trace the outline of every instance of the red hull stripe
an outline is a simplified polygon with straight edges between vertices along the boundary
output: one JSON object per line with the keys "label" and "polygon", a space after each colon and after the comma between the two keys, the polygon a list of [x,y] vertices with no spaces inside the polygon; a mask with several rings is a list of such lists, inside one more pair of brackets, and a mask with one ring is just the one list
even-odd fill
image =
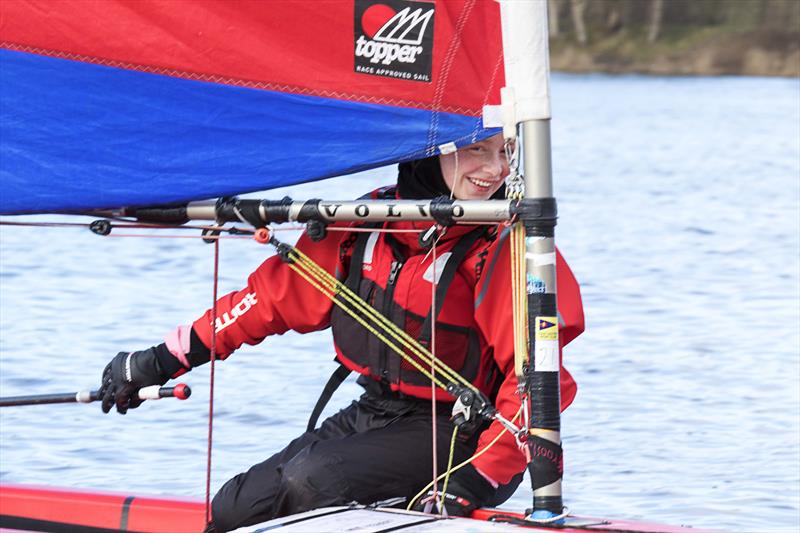
{"label": "red hull stripe", "polygon": [[[205,525],[204,505],[201,501],[159,498],[137,497],[126,495],[30,486],[2,484],[0,488],[0,528],[11,528],[42,531],[80,531],[88,533],[100,533],[112,531],[145,531],[157,533],[170,533],[186,531],[202,531]],[[568,525],[557,529],[562,533],[577,533],[590,531],[606,533],[686,533],[687,529],[683,527],[619,520],[609,520],[578,517],[571,517]],[[522,514],[496,509],[479,509],[472,514],[472,518],[484,521],[505,521],[524,518]],[[281,521],[284,526],[312,518],[311,517],[287,517]],[[553,531],[552,528],[526,526],[519,531]],[[334,509],[322,514],[334,514],[345,513],[348,509]],[[691,533],[714,533],[708,530],[691,529]],[[126,505],[128,510],[127,526],[124,522]]]}
{"label": "red hull stripe", "polygon": [[[177,531],[202,531],[205,525],[205,511],[203,503],[198,501],[139,497],[126,495],[25,486],[1,485],[0,490],[0,527],[21,528],[37,527],[41,529],[52,530],[59,526],[62,531],[67,526],[80,526],[82,531],[145,531],[171,533]],[[46,529],[48,523],[51,527]]]}

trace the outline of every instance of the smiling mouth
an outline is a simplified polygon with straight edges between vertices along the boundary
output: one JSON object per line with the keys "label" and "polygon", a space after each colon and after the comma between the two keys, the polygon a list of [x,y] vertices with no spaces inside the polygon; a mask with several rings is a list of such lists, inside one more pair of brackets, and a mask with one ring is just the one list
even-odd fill
{"label": "smiling mouth", "polygon": [[467,177],[467,180],[474,185],[482,189],[489,189],[497,183],[493,181],[486,181],[471,177]]}

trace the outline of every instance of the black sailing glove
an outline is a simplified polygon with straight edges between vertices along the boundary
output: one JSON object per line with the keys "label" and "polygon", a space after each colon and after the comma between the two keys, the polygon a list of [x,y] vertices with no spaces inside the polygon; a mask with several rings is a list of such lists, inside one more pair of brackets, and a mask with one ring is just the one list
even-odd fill
{"label": "black sailing glove", "polygon": [[108,413],[115,404],[118,413],[125,414],[130,409],[138,407],[142,402],[137,393],[140,388],[152,385],[163,385],[183,366],[170,352],[164,343],[146,350],[132,353],[120,352],[110,361],[103,371],[100,388],[97,393],[102,400],[101,408],[104,413]]}
{"label": "black sailing glove", "polygon": [[[470,464],[468,464],[451,475],[446,488],[448,492],[442,493],[443,481],[439,481],[439,497],[443,502],[447,515],[454,516],[468,517],[476,509],[482,507],[493,500],[496,489]],[[433,491],[429,491],[413,508],[417,511],[425,511],[426,504],[433,495]],[[437,503],[428,511],[437,514],[443,514]]]}

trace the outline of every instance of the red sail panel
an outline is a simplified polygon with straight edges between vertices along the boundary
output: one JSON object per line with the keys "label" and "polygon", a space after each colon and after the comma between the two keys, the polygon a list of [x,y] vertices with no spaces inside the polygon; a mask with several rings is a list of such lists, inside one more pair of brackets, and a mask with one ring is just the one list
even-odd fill
{"label": "red sail panel", "polygon": [[258,1],[194,0],[190,2],[127,0],[25,0],[4,0],[0,5],[0,38],[5,48],[173,76],[294,93],[479,116],[485,103],[498,104],[503,72],[498,3],[487,0],[448,0],[444,2],[423,2],[400,0],[307,1],[303,0]]}

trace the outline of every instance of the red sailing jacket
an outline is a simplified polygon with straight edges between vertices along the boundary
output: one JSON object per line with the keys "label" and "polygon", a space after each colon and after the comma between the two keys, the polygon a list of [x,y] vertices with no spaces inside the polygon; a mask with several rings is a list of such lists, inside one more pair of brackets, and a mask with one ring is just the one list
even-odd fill
{"label": "red sailing jacket", "polygon": [[[429,349],[435,337],[435,358],[479,387],[488,397],[499,380],[499,373],[492,357],[483,357],[484,349],[479,330],[474,327],[474,306],[463,304],[474,301],[474,282],[458,272],[464,260],[472,254],[471,267],[476,270],[483,267],[473,260],[485,261],[490,241],[484,237],[496,229],[483,226],[460,226],[449,230],[436,246],[436,254],[421,250],[414,240],[415,233],[399,238],[397,234],[377,233],[358,233],[350,251],[345,284],[387,319]],[[336,306],[332,309],[331,324],[337,357],[346,366],[362,374],[378,377],[394,390],[430,400],[432,394],[429,375],[430,364],[404,348],[405,358],[401,357],[357,320]],[[436,287],[438,315],[435,332],[431,332],[433,291]],[[445,391],[437,390],[437,400],[453,401]],[[439,375],[439,379],[445,384],[452,380]],[[399,349],[402,343],[389,337]]]}
{"label": "red sailing jacket", "polygon": [[[459,267],[445,297],[437,322],[436,354],[458,371],[472,353],[479,358],[477,369],[468,373],[471,381],[487,395],[496,379],[501,382],[494,406],[507,418],[512,418],[520,408],[514,369],[509,240],[502,227],[495,239],[479,239],[472,247]],[[332,301],[293,271],[278,256],[266,260],[249,278],[247,288],[222,297],[218,302],[216,348],[220,357],[225,358],[242,344],[256,344],[269,335],[281,334],[291,329],[302,333],[324,329],[332,324]],[[412,317],[425,317],[431,306],[432,257],[418,243],[418,233],[393,233],[406,255],[404,265],[396,273],[390,297]],[[313,242],[304,234],[295,245],[322,267],[342,280],[348,276],[354,232],[329,231],[324,241]],[[559,338],[562,347],[583,331],[583,314],[579,287],[569,267],[558,252],[557,257],[558,303],[561,321]],[[526,467],[526,459],[508,432],[489,451],[472,462],[479,470],[502,485]],[[366,282],[385,294],[396,258],[384,235],[374,238],[362,264],[362,276]],[[354,348],[340,346],[346,336],[335,330],[337,357],[350,369],[365,375],[373,375],[368,355],[353,357]],[[408,395],[431,399],[431,387],[416,380],[414,375],[401,371],[392,375],[391,388]],[[450,227],[437,246],[437,254],[441,259],[472,226]],[[577,384],[562,366],[561,379],[561,409],[566,408],[574,399]],[[193,323],[194,330],[207,347],[211,344],[211,310]],[[479,449],[489,443],[502,429],[496,421],[479,438]],[[386,228],[426,230],[431,223],[389,223]],[[420,320],[406,320],[405,329],[414,336],[418,336]],[[365,353],[380,349],[375,338],[361,349]],[[437,390],[437,400],[454,401],[445,391]],[[394,361],[402,367],[399,356],[389,350]]]}

